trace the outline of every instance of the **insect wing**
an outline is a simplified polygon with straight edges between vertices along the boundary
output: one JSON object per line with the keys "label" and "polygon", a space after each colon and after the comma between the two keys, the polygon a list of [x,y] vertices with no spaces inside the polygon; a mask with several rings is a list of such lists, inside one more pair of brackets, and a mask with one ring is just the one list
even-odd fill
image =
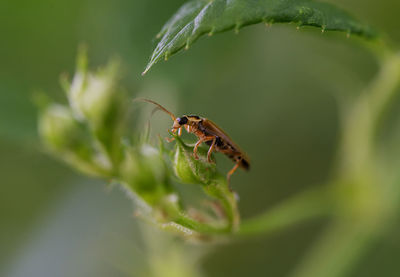
{"label": "insect wing", "polygon": [[212,135],[217,136],[219,137],[233,148],[244,156],[246,160],[249,160],[247,156],[233,141],[224,131],[213,122],[212,121],[207,119],[203,119],[201,123],[206,130],[206,132]]}

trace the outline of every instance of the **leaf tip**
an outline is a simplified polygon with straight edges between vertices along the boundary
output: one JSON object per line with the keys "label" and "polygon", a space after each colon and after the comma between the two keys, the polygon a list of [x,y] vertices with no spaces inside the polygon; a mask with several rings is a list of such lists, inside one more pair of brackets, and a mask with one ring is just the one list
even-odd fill
{"label": "leaf tip", "polygon": [[216,28],[214,27],[212,27],[212,28],[208,34],[209,38],[210,37],[214,34]]}
{"label": "leaf tip", "polygon": [[236,23],[234,30],[235,34],[239,34],[239,30],[240,30],[241,25],[238,21],[238,23]]}
{"label": "leaf tip", "polygon": [[153,64],[149,64],[141,74],[141,76],[144,76],[150,69],[152,65]]}
{"label": "leaf tip", "polygon": [[189,49],[191,45],[190,40],[189,38],[186,42],[184,49],[185,50],[189,50]]}

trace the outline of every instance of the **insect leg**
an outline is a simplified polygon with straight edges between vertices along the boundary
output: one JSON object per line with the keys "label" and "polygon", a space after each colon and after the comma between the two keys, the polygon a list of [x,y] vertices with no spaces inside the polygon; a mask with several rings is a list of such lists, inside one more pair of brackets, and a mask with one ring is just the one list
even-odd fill
{"label": "insect leg", "polygon": [[[165,140],[170,143],[171,142],[175,140],[175,138],[173,137],[166,137]],[[168,129],[168,131],[169,131],[169,130]],[[173,132],[173,131],[172,130],[172,132]]]}
{"label": "insect leg", "polygon": [[207,155],[207,159],[209,163],[212,163],[211,156],[212,153],[214,149],[216,141],[216,137],[214,137],[211,145],[208,151]]}
{"label": "insect leg", "polygon": [[238,169],[240,162],[241,161],[237,162],[233,168],[228,172],[227,177],[228,184],[229,184],[231,175]]}
{"label": "insect leg", "polygon": [[[178,131],[178,136],[181,136],[182,132],[182,127],[178,128],[180,129],[173,129],[172,132],[175,133]],[[173,138],[165,138],[167,142],[171,142],[175,140],[175,138],[171,137]]]}
{"label": "insect leg", "polygon": [[204,138],[200,138],[197,142],[194,147],[193,154],[195,158],[195,159],[199,159],[198,155],[197,154],[197,150],[199,146],[204,140]]}
{"label": "insect leg", "polygon": [[188,133],[191,133],[191,127],[188,125],[186,125],[185,128]]}
{"label": "insect leg", "polygon": [[208,137],[204,137],[200,138],[199,139],[195,145],[194,147],[193,154],[195,158],[195,159],[199,159],[198,154],[197,156],[197,151],[199,146],[201,143],[207,141],[212,140],[215,138],[212,136]]}

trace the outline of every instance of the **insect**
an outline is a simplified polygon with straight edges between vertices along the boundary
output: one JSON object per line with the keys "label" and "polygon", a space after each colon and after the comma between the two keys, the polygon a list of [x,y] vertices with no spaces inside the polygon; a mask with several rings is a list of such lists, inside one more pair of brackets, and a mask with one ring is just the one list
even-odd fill
{"label": "insect", "polygon": [[[174,133],[178,132],[178,135],[181,136],[183,127],[188,133],[194,134],[199,138],[194,147],[193,154],[196,159],[198,159],[197,151],[199,146],[204,142],[210,146],[207,155],[207,159],[209,163],[212,163],[211,156],[212,152],[214,151],[223,153],[236,163],[234,167],[228,172],[227,177],[229,183],[231,175],[240,167],[248,171],[250,167],[250,161],[246,154],[241,150],[223,130],[210,120],[194,115],[184,115],[180,117],[177,117],[161,105],[152,100],[141,98],[136,99],[136,101],[142,101],[154,104],[160,109],[169,115],[170,115],[173,121],[172,132]],[[173,138],[168,140],[173,141]]]}

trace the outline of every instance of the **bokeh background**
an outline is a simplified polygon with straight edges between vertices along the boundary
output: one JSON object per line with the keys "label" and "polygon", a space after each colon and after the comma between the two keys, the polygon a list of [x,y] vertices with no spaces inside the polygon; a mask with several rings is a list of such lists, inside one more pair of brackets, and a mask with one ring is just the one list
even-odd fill
{"label": "bokeh background", "polygon": [[[309,187],[324,185],[331,176],[339,135],[338,101],[360,94],[377,70],[376,61],[353,38],[347,39],[345,34],[329,34],[310,28],[296,30],[295,25],[252,26],[243,29],[236,35],[233,31],[202,39],[189,50],[158,64],[145,76],[141,74],[156,43],[155,36],[163,24],[185,0],[131,0],[11,1],[1,2],[0,86],[0,276],[14,277],[81,276],[143,276],[164,261],[170,266],[189,266],[179,257],[185,251],[204,254],[201,260],[191,257],[194,267],[199,267],[205,276],[285,276],[291,272],[327,224],[327,220],[314,220],[275,234],[217,246],[211,249],[203,246],[190,246],[190,250],[171,245],[169,237],[140,224],[133,216],[131,202],[119,188],[108,189],[103,181],[93,180],[80,175],[46,153],[39,142],[36,129],[37,111],[32,100],[35,91],[42,91],[57,101],[66,102],[59,84],[59,74],[66,72],[72,75],[79,43],[87,43],[92,69],[106,63],[110,57],[119,56],[124,68],[123,86],[135,95],[143,95],[156,99],[177,113],[196,113],[212,119],[225,129],[251,157],[253,167],[249,173],[239,171],[232,179],[232,186],[240,194],[240,208],[243,219],[258,214],[284,199]],[[351,276],[400,276],[400,236],[394,231],[388,233],[369,249],[352,271]],[[396,44],[400,39],[398,15],[400,2],[395,0],[331,0],[382,31]],[[222,169],[226,169],[232,164],[224,158],[219,158]],[[165,119],[164,131],[171,124]],[[159,114],[154,120],[164,118]]]}

